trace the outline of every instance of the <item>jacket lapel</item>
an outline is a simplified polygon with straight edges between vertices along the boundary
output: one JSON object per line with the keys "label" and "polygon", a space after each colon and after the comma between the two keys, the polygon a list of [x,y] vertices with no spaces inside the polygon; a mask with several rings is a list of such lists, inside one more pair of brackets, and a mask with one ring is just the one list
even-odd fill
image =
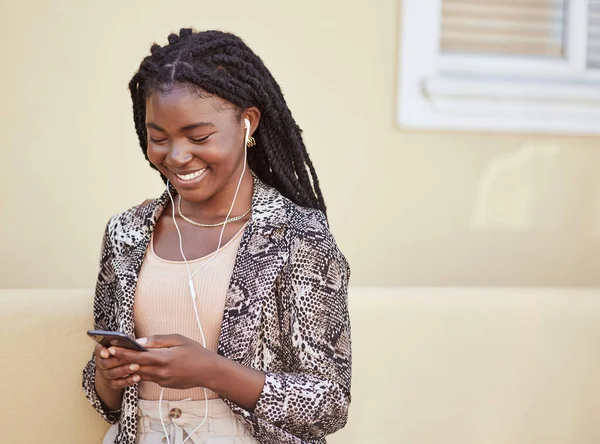
{"label": "jacket lapel", "polygon": [[[133,306],[139,273],[153,232],[160,215],[170,200],[166,190],[159,199],[147,201],[122,214],[119,220],[119,226],[114,228],[114,246],[116,253],[113,261],[113,265],[118,282],[116,301],[116,318],[120,331],[133,336],[135,329],[134,325]],[[176,195],[174,187],[170,185],[171,194]]]}
{"label": "jacket lapel", "polygon": [[280,271],[287,259],[288,248],[285,244],[285,232],[287,227],[286,210],[287,201],[276,190],[265,185],[260,180],[255,180],[252,219],[245,232],[240,244],[225,304],[218,351],[222,355],[228,358],[251,366],[257,341],[263,340],[256,331],[263,318],[264,308],[269,302]]}

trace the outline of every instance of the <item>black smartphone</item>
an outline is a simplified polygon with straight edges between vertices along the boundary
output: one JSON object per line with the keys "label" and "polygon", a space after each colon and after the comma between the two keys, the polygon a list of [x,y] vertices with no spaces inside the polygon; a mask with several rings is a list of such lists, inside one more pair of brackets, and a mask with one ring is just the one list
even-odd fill
{"label": "black smartphone", "polygon": [[94,330],[88,330],[87,335],[105,347],[115,346],[138,351],[148,351],[146,348],[139,344],[131,337],[121,332]]}

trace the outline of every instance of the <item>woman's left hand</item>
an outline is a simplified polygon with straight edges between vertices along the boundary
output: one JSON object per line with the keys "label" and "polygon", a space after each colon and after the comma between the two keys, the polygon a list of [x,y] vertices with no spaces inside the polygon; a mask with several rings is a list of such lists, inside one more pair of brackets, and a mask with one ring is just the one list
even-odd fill
{"label": "woman's left hand", "polygon": [[141,380],[154,382],[164,388],[185,389],[196,387],[205,387],[210,388],[210,383],[216,372],[215,368],[218,361],[219,355],[206,349],[199,343],[181,335],[176,334],[172,335],[157,335],[136,340],[142,345],[147,348],[148,352],[141,352],[118,347],[109,347],[109,353],[132,364],[137,364],[141,367],[134,373],[140,376]]}

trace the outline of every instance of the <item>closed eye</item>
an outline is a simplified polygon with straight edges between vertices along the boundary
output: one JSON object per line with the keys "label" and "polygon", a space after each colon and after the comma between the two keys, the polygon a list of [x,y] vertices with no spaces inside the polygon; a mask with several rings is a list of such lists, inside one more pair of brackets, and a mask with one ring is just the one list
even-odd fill
{"label": "closed eye", "polygon": [[[189,138],[190,142],[194,143],[195,144],[201,144],[205,142],[212,134],[210,134],[206,136],[201,138]],[[156,139],[152,137],[149,137],[149,140],[154,144],[160,145],[164,144],[169,140],[167,139]]]}
{"label": "closed eye", "polygon": [[200,144],[206,141],[210,136],[209,134],[208,136],[197,139],[192,138],[188,139],[193,143],[198,144]]}

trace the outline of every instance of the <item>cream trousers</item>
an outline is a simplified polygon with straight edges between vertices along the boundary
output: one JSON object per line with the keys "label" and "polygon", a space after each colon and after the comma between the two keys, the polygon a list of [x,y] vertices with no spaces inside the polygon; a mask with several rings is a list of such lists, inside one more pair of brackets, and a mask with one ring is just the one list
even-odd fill
{"label": "cream trousers", "polygon": [[[258,443],[238,420],[227,405],[220,399],[208,400],[208,416],[203,426],[190,436],[194,429],[199,426],[205,415],[205,401],[162,401],[162,415],[169,440],[167,441],[159,416],[159,401],[139,400],[138,409],[138,429],[137,444],[182,444],[185,439],[186,444],[254,444]],[[112,444],[117,434],[117,425],[113,425],[104,437],[103,444]]]}

